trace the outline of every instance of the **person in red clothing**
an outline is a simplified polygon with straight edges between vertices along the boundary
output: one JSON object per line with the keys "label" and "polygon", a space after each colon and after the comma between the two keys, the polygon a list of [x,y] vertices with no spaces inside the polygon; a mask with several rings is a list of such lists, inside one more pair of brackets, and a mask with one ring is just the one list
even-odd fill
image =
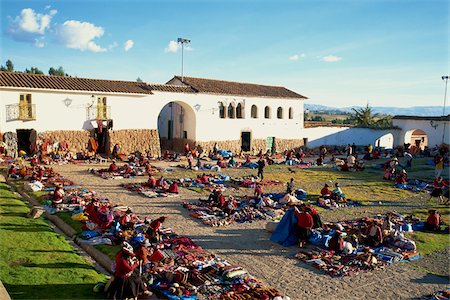
{"label": "person in red clothing", "polygon": [[221,190],[218,191],[217,199],[217,203],[218,207],[223,208],[221,209],[226,208],[226,201],[224,196],[223,195]]}
{"label": "person in red clothing", "polygon": [[18,177],[17,172],[18,174],[18,170],[17,167],[13,164],[11,164],[10,168],[8,170],[8,177],[16,178]]}
{"label": "person in red clothing", "polygon": [[261,198],[263,193],[263,189],[261,185],[262,184],[257,183],[259,184],[256,184],[254,192],[254,197],[257,199]]}
{"label": "person in red clothing", "polygon": [[61,204],[65,195],[65,193],[61,184],[58,184],[55,189],[54,193],[53,194],[53,201],[52,199],[53,205]]}
{"label": "person in red clothing", "polygon": [[342,236],[342,232],[338,230],[334,234],[329,241],[328,246],[330,250],[334,250],[337,254],[338,253],[342,252],[344,245],[344,240]]}
{"label": "person in red clothing", "polygon": [[306,243],[309,237],[311,229],[313,226],[313,219],[310,213],[310,209],[308,208],[303,204],[301,206],[301,211],[296,207],[294,211],[294,213],[297,218],[297,235],[299,239],[299,247],[303,247]]}
{"label": "person in red clothing", "polygon": [[440,230],[440,226],[441,220],[439,213],[438,214],[437,210],[429,210],[429,215],[425,224],[425,228],[432,231],[438,231]]}
{"label": "person in red clothing", "polygon": [[316,209],[315,209],[311,203],[310,202],[307,206],[307,207],[310,211],[310,213],[313,219],[313,227],[311,228],[321,228],[322,226],[322,222],[319,214]]}
{"label": "person in red clothing", "polygon": [[154,188],[156,186],[157,182],[156,178],[151,174],[150,173],[147,183],[145,184],[147,187]]}
{"label": "person in red clothing", "polygon": [[170,193],[178,194],[179,193],[179,189],[178,185],[176,181],[173,181],[170,185],[168,191]]}
{"label": "person in red clothing", "polygon": [[163,216],[150,222],[149,226],[146,232],[146,236],[150,239],[151,242],[158,242],[159,240],[160,229],[161,229],[163,223],[165,222],[166,218],[167,217]]}
{"label": "person in red clothing", "polygon": [[149,257],[152,253],[154,251],[150,251],[149,248],[151,245],[150,240],[146,239],[140,243],[138,247],[135,251],[135,254],[138,260],[139,264],[142,268],[144,274],[147,267],[148,262],[149,264]]}
{"label": "person in red clothing", "polygon": [[123,229],[132,229],[134,226],[135,217],[130,209],[128,208],[125,214],[121,217],[120,222],[122,230]]}
{"label": "person in red clothing", "polygon": [[158,232],[161,228],[162,225],[165,221],[167,217],[163,216],[157,219],[153,220],[149,225],[149,226],[153,231]]}
{"label": "person in red clothing", "polygon": [[370,246],[376,247],[380,245],[383,241],[382,236],[382,232],[381,228],[378,223],[378,222],[371,219],[369,219],[368,222],[368,226],[366,230],[366,238],[365,243]]}
{"label": "person in red clothing", "polygon": [[327,184],[325,184],[323,188],[322,188],[320,193],[321,193],[322,198],[327,199],[329,199],[331,197],[332,193],[333,192],[329,189],[329,185]]}
{"label": "person in red clothing", "polygon": [[38,172],[38,180],[41,181],[43,180],[44,172],[44,167],[42,166],[40,166]]}
{"label": "person in red clothing", "polygon": [[346,159],[343,165],[342,165],[340,170],[343,171],[347,172],[350,171],[350,167]]}
{"label": "person in red clothing", "polygon": [[401,170],[403,171],[399,173],[396,178],[395,181],[396,184],[405,185],[407,182],[407,174],[405,170]]}
{"label": "person in red clothing", "polygon": [[201,184],[202,183],[205,184],[209,182],[209,177],[204,173],[203,173],[199,180]]}
{"label": "person in red clothing", "polygon": [[148,291],[139,274],[136,274],[135,270],[138,266],[138,260],[133,252],[133,248],[128,242],[123,242],[122,249],[116,254],[114,278],[110,286],[107,291],[107,299],[122,299],[131,298],[135,299],[142,294],[149,297],[152,293]]}
{"label": "person in red clothing", "polygon": [[435,178],[434,180],[433,187],[433,191],[431,192],[429,200],[433,197],[438,197],[441,203],[442,201],[443,203],[443,191],[444,187],[448,187],[448,183],[447,185],[443,180],[443,178],[439,176],[440,177]]}
{"label": "person in red clothing", "polygon": [[113,172],[117,171],[118,167],[116,164],[116,162],[117,161],[113,160],[108,169],[109,172]]}
{"label": "person in red clothing", "polygon": [[159,180],[157,180],[155,187],[160,187],[163,191],[167,191],[168,187],[168,185],[163,176],[161,176]]}

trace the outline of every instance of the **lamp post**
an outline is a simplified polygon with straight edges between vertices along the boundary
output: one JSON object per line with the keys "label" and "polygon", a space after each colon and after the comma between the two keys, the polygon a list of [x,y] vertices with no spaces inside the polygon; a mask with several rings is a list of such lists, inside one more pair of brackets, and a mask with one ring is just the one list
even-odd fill
{"label": "lamp post", "polygon": [[443,129],[442,144],[444,144],[445,136],[446,122],[445,117],[446,103],[447,91],[447,87],[449,76],[442,76],[442,80],[446,81],[445,82],[444,102],[443,110],[444,124]]}
{"label": "lamp post", "polygon": [[181,70],[181,80],[182,82],[184,78],[183,74],[184,68],[184,46],[185,44],[189,44],[191,41],[188,39],[182,38],[178,38],[177,40],[178,44],[181,44],[182,53]]}

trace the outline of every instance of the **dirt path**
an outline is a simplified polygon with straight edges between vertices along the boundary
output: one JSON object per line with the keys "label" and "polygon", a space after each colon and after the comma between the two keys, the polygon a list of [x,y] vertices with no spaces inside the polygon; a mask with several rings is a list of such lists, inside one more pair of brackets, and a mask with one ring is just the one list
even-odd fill
{"label": "dirt path", "polygon": [[153,218],[163,215],[169,216],[165,225],[174,229],[178,234],[188,236],[200,245],[221,257],[245,268],[253,275],[294,299],[368,299],[404,299],[419,298],[445,288],[448,284],[448,279],[414,269],[407,263],[390,266],[386,270],[363,273],[356,276],[341,278],[331,278],[297,260],[292,258],[296,251],[296,247],[285,248],[273,243],[269,239],[269,233],[264,230],[265,222],[258,222],[242,224],[235,224],[225,227],[207,227],[189,216],[187,211],[182,207],[181,202],[198,199],[200,194],[182,188],[180,197],[172,198],[155,198],[151,199],[128,191],[119,186],[121,183],[138,182],[145,181],[146,177],[132,179],[106,180],[88,173],[87,169],[95,166],[65,165],[63,166],[54,166],[54,169],[81,186],[91,189],[108,198],[115,204],[130,206],[136,214]]}

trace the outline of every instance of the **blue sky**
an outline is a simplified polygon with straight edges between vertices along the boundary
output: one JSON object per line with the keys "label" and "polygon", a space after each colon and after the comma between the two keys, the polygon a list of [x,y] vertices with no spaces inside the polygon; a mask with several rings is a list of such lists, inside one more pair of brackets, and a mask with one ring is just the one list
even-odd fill
{"label": "blue sky", "polygon": [[309,103],[341,107],[353,105],[392,106],[404,107],[432,105],[442,105],[444,96],[444,84],[440,76],[449,74],[449,0],[342,1],[338,0],[322,1],[159,1],[107,0],[13,1],[1,0],[1,65],[9,58],[14,62],[16,69],[21,70],[35,66],[46,72],[51,67],[63,66],[67,73],[74,76],[107,79],[135,80],[137,76],[150,83],[163,83],[181,72],[181,52],[174,42],[179,37],[188,38],[192,41],[185,53],[185,75],[189,76],[285,86],[310,98]]}

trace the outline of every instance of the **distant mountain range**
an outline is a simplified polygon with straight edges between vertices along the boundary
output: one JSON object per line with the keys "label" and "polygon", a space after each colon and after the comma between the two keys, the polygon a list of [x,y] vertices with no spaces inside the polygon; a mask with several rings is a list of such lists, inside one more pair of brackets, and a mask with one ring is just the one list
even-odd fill
{"label": "distant mountain range", "polygon": [[[420,116],[442,116],[443,110],[443,106],[418,106],[406,108],[398,107],[372,107],[374,113],[378,114],[387,115],[397,115]],[[342,114],[349,113],[353,112],[351,108],[362,108],[358,106],[346,107],[340,108],[314,104],[304,104],[305,111],[307,109],[311,112],[317,113],[334,114]],[[450,110],[446,109],[446,113],[448,114]]]}

